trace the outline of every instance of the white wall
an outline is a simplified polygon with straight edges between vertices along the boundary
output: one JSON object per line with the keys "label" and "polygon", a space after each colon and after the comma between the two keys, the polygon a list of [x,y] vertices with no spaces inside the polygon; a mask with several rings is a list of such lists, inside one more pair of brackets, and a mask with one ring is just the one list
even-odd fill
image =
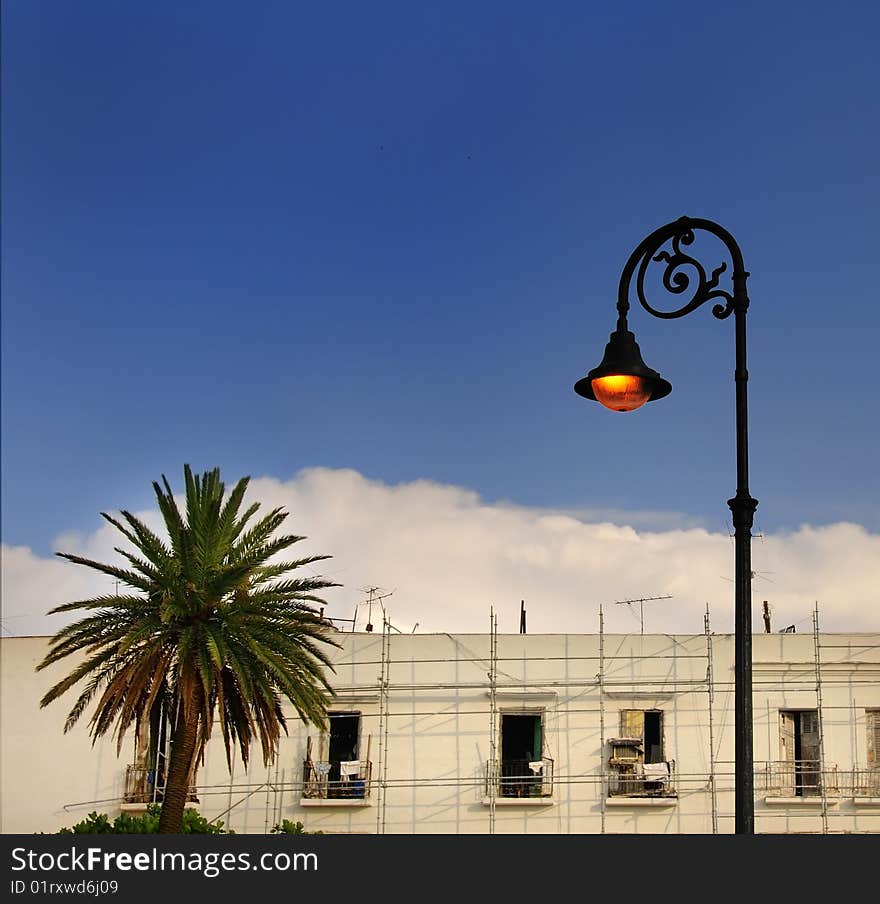
{"label": "white wall", "polygon": [[43,694],[72,670],[74,663],[63,663],[36,674],[35,668],[48,652],[48,637],[19,637],[0,639],[0,782],[0,831],[7,833],[52,832],[81,820],[92,810],[117,814],[124,787],[125,764],[132,761],[133,738],[128,738],[117,759],[115,741],[108,738],[92,744],[86,729],[92,712],[87,711],[74,729],[65,735],[64,722],[78,695],[76,689],[43,710],[38,707]]}
{"label": "white wall", "polygon": [[[712,832],[713,826],[706,635],[502,635],[498,637],[497,710],[544,708],[547,752],[555,761],[554,797],[537,805],[495,801],[495,833]],[[492,808],[485,803],[485,767],[490,754],[490,635],[391,634],[387,701],[380,703],[381,633],[339,634],[344,649],[336,651],[335,709],[362,712],[361,755],[369,742],[374,780],[386,779],[385,789],[374,786],[367,806],[302,804],[301,783],[307,736],[312,734],[314,758],[319,758],[320,736],[291,713],[276,764],[268,769],[257,759],[246,774],[236,758],[231,779],[220,737],[213,738],[198,778],[201,813],[220,818],[238,832],[267,832],[280,818],[302,821],[308,831],[377,833],[488,833]],[[118,760],[110,740],[91,747],[86,718],[66,737],[60,729],[76,694],[40,712],[37,701],[55,677],[32,671],[47,648],[47,638],[4,638],[2,701],[2,831],[11,832],[51,831],[82,819],[92,808],[116,816],[126,764],[133,759],[130,738]],[[821,635],[822,685],[825,762],[846,771],[865,762],[865,707],[880,707],[880,635]],[[618,711],[627,708],[664,710],[666,756],[676,761],[679,797],[673,806],[609,806],[602,796],[603,740],[618,734]],[[756,771],[766,759],[778,760],[778,711],[782,708],[817,708],[813,635],[772,634],[753,637],[754,743]],[[734,831],[733,637],[712,634],[714,767],[718,832]],[[758,792],[755,809],[758,832],[822,831],[822,802],[768,805]],[[827,829],[833,832],[880,832],[880,806],[855,805],[850,797],[827,801]],[[388,737],[380,736],[380,711],[384,711]],[[601,646],[603,694],[598,691]]]}

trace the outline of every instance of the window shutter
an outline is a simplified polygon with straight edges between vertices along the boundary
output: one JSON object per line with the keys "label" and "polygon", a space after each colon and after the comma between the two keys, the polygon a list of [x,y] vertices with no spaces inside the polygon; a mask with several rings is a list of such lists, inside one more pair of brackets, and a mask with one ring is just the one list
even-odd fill
{"label": "window shutter", "polygon": [[817,711],[803,711],[801,715],[801,760],[805,762],[818,762],[820,757],[819,721]]}
{"label": "window shutter", "polygon": [[867,765],[871,768],[876,768],[880,767],[880,710],[866,710],[867,736]]}
{"label": "window shutter", "polygon": [[644,712],[641,710],[620,710],[620,733],[621,737],[627,737],[638,738],[644,741]]}
{"label": "window shutter", "polygon": [[802,735],[818,734],[818,712],[814,710],[812,711],[803,711],[801,714]]}
{"label": "window shutter", "polygon": [[795,721],[793,712],[780,711],[780,760],[784,762],[793,762],[795,758]]}

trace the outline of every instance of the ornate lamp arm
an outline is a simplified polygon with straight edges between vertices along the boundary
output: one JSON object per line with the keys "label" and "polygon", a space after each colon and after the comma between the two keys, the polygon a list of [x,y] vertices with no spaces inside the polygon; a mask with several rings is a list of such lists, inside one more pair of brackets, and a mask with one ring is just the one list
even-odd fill
{"label": "ornate lamp arm", "polygon": [[[746,280],[749,275],[744,268],[741,250],[729,232],[713,221],[683,217],[656,230],[644,239],[629,257],[621,276],[618,293],[618,328],[626,329],[632,278],[636,273],[636,291],[640,304],[652,315],[666,320],[684,316],[712,299],[723,299],[725,304],[717,303],[712,310],[714,316],[722,320],[735,310],[748,308],[749,302],[746,290]],[[692,244],[697,230],[709,232],[721,240],[730,253],[733,267],[732,276],[733,294],[718,288],[719,277],[727,268],[727,262],[722,262],[708,277],[702,263],[681,249]],[[692,279],[688,272],[688,267],[696,276],[696,286],[692,289],[689,301],[674,311],[661,311],[651,305],[645,296],[644,279],[651,261],[666,262],[662,285],[671,294],[682,295],[689,291]],[[661,249],[671,240],[672,253]]]}
{"label": "ornate lamp arm", "polygon": [[[627,329],[627,316],[632,278],[636,274],[636,295],[643,308],[658,318],[671,319],[682,317],[713,299],[723,299],[713,306],[711,313],[720,320],[735,312],[736,356],[735,366],[737,432],[737,484],[736,499],[751,505],[748,526],[750,530],[757,501],[749,496],[748,475],[747,383],[745,315],[750,304],[745,284],[749,274],[744,267],[742,252],[731,234],[721,226],[711,220],[682,217],[657,229],[644,239],[630,256],[622,272],[618,293],[618,329]],[[705,231],[719,238],[730,253],[732,264],[732,294],[718,287],[719,277],[727,268],[727,262],[722,262],[707,276],[706,270],[699,261],[682,250],[682,246],[690,246],[694,241],[696,231]],[[662,278],[664,288],[673,295],[683,295],[690,290],[690,296],[684,305],[673,311],[661,311],[651,305],[645,296],[644,279],[651,261],[667,263]],[[671,242],[672,252],[662,249],[667,242]],[[696,285],[691,289],[692,274],[696,275]]]}

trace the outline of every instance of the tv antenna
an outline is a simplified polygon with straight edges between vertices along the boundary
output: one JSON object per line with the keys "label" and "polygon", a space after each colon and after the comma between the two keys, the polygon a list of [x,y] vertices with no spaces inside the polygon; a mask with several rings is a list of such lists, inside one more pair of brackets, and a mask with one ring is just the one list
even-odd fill
{"label": "tv antenna", "polygon": [[639,603],[640,607],[640,633],[644,635],[643,603],[649,601],[674,598],[670,595],[665,595],[663,596],[655,596],[651,597],[630,599],[615,601],[615,604],[628,604]]}
{"label": "tv antenna", "polygon": [[[391,596],[394,591],[389,591],[377,596],[382,589],[377,587],[368,587],[366,588],[360,588],[362,592],[367,593],[368,597],[367,603],[368,607],[368,615],[365,630],[369,633],[373,631],[372,616],[372,606],[374,602],[378,603],[382,610],[383,614],[387,616],[382,600]],[[352,630],[354,632],[354,622],[356,618],[357,606],[355,612],[355,619],[353,619]]]}
{"label": "tv antenna", "polygon": [[[772,571],[762,571],[750,570],[750,580],[753,581],[757,578],[774,584],[775,582],[772,578],[766,577],[766,575],[776,573]],[[734,579],[723,576],[721,576],[723,580],[731,583],[735,583]]]}

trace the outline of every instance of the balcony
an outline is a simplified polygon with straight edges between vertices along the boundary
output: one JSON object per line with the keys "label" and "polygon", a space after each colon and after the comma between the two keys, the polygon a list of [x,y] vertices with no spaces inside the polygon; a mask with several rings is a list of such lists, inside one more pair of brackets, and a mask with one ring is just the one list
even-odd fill
{"label": "balcony", "polygon": [[[502,760],[499,768],[497,762],[487,761],[487,796],[493,796],[497,798],[552,798],[554,762],[551,757],[543,757],[539,760]],[[495,794],[491,795],[494,786]]]}
{"label": "balcony", "polygon": [[857,767],[852,770],[852,776],[848,790],[856,800],[862,799],[874,801],[880,801],[880,768],[874,767]]}
{"label": "balcony", "polygon": [[[164,779],[160,779],[160,783],[155,782],[155,771],[144,766],[132,764],[126,766],[125,785],[122,809],[127,810],[144,810],[149,803],[161,803],[164,796]],[[199,802],[196,786],[192,784],[187,801],[195,803]]]}
{"label": "balcony", "polygon": [[671,760],[658,763],[627,762],[611,758],[609,764],[611,769],[608,786],[608,798],[653,799],[677,799],[677,790],[675,761]]}
{"label": "balcony", "polygon": [[369,799],[370,795],[372,763],[368,760],[352,761],[322,761],[316,762],[308,758],[303,762],[303,800],[314,800],[363,801]]}
{"label": "balcony", "polygon": [[845,772],[841,781],[842,776],[836,765],[828,765],[822,770],[819,760],[793,760],[756,763],[754,773],[756,793],[762,793],[768,797],[789,800],[798,798],[810,800],[825,797],[840,797],[845,793],[847,784]]}

